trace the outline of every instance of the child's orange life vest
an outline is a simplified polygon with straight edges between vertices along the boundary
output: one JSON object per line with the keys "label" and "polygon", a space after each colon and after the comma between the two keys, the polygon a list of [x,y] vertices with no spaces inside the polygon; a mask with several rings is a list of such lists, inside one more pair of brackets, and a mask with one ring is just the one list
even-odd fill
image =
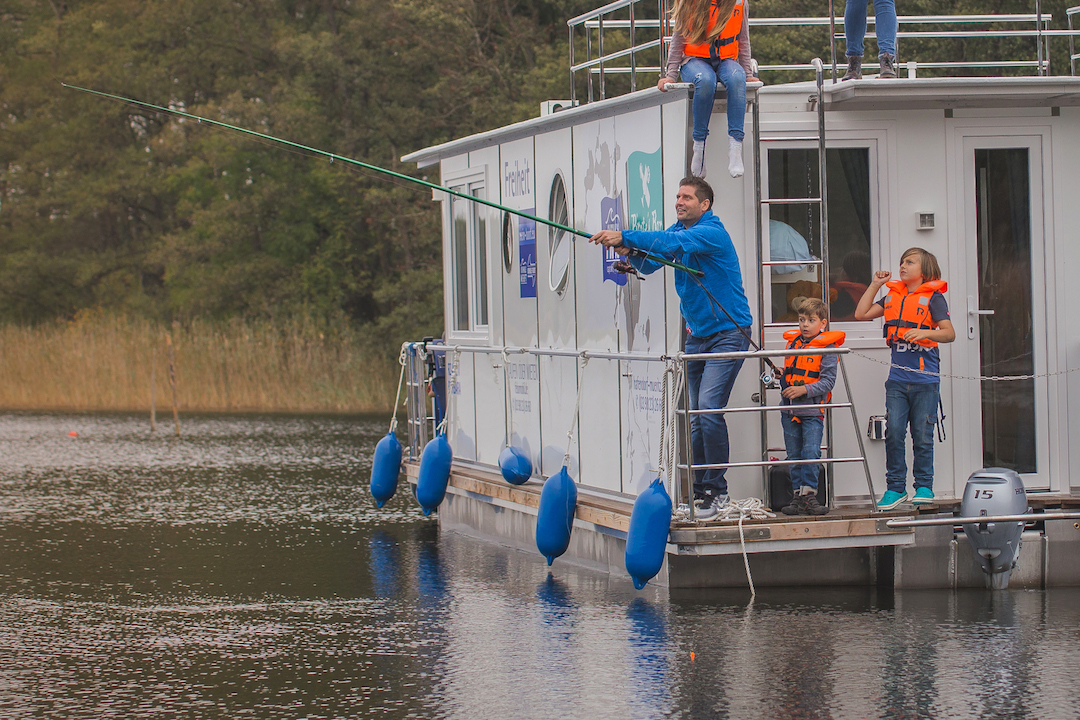
{"label": "child's orange life vest", "polygon": [[[889,345],[905,341],[903,336],[906,331],[913,328],[938,329],[938,324],[930,317],[929,306],[934,292],[944,293],[948,287],[944,280],[925,282],[910,292],[903,281],[893,281],[886,284],[889,291],[884,300],[884,319],[883,334]],[[916,344],[926,347],[935,347],[939,344],[931,340],[917,340]]]}
{"label": "child's orange life vest", "polygon": [[[686,56],[709,58],[716,60],[733,59],[738,58],[739,48],[737,37],[742,28],[744,15],[743,0],[736,0],[731,16],[722,29],[719,35],[711,41],[707,40],[698,44],[686,44],[683,51]],[[719,15],[718,2],[714,0],[710,8],[709,22],[707,35],[714,29],[720,20]]]}
{"label": "child's orange life vest", "polygon": [[[823,355],[808,355],[788,356],[785,359],[784,378],[786,386],[807,385],[820,381]],[[793,329],[785,332],[784,337],[788,342],[787,349],[796,349],[838,347],[843,343],[845,336],[844,331],[824,331],[809,341],[803,340],[800,329]],[[831,392],[824,399],[825,404],[831,401]]]}

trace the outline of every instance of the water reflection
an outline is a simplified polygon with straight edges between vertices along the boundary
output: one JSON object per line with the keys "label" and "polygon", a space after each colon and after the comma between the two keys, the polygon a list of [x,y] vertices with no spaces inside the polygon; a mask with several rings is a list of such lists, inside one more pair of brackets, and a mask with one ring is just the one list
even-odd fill
{"label": "water reflection", "polygon": [[378,511],[365,492],[370,451],[386,429],[384,419],[227,417],[186,418],[181,440],[147,433],[142,417],[11,414],[0,419],[0,717],[291,717],[584,718],[762,718],[1077,717],[1080,704],[1080,591],[878,593],[873,589],[763,590],[752,605],[747,591],[634,591],[628,578],[575,568],[559,560],[550,572],[541,556],[439,532],[403,492]]}

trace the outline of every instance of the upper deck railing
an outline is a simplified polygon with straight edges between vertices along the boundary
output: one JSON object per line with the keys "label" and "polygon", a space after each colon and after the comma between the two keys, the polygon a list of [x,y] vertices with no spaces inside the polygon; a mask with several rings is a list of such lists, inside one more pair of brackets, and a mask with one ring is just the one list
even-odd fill
{"label": "upper deck railing", "polygon": [[[664,72],[671,35],[668,0],[617,0],[569,20],[571,99],[577,101],[576,73],[587,71],[587,102],[593,100],[598,90],[600,100],[608,96],[607,75],[628,75],[630,92],[638,90],[638,74],[655,75]],[[1041,0],[1035,0],[1035,12],[1030,14],[941,15],[899,16],[898,42],[940,39],[977,40],[1016,38],[1034,40],[1034,58],[1015,60],[944,60],[901,53],[899,67],[913,78],[919,69],[950,70],[999,70],[1033,68],[1036,75],[1051,75],[1048,42],[1050,38],[1068,38],[1070,74],[1075,75],[1080,54],[1076,52],[1075,36],[1080,33],[1080,5],[1066,10],[1068,29],[1051,29],[1052,15],[1041,11]],[[837,40],[844,39],[842,16],[838,25],[832,1],[829,17],[749,18],[749,25],[755,28],[822,28],[830,47],[833,81],[837,79]],[[813,65],[807,64],[767,64],[757,66],[760,72],[793,71],[813,71]],[[581,34],[584,38],[584,59],[579,57]],[[866,38],[876,38],[876,34],[868,30]],[[875,24],[872,16],[867,19],[869,28]]]}

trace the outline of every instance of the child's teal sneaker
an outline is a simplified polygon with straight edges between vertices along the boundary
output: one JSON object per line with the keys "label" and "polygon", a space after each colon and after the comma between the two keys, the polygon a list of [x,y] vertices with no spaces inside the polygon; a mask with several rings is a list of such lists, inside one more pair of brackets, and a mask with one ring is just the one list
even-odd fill
{"label": "child's teal sneaker", "polygon": [[887,490],[879,501],[876,506],[878,510],[890,510],[895,508],[902,503],[908,501],[908,494],[890,490]]}
{"label": "child's teal sneaker", "polygon": [[934,494],[930,488],[924,487],[920,487],[916,489],[912,503],[915,505],[930,505],[935,503]]}

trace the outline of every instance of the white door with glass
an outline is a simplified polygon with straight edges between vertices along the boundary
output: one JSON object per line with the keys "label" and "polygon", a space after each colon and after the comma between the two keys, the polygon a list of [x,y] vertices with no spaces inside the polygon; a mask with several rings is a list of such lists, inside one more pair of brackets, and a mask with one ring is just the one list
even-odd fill
{"label": "white door with glass", "polygon": [[[954,409],[948,426],[956,439],[956,494],[961,496],[967,475],[983,467],[1004,467],[1020,472],[1027,490],[1046,490],[1051,488],[1050,447],[1051,408],[1047,383],[1048,314],[1046,286],[1049,271],[1044,235],[1043,136],[1035,135],[962,137],[963,210],[962,223],[949,278],[950,313],[957,333],[955,343],[942,349],[952,355]],[[1026,379],[992,380],[992,376],[1017,378]]]}

